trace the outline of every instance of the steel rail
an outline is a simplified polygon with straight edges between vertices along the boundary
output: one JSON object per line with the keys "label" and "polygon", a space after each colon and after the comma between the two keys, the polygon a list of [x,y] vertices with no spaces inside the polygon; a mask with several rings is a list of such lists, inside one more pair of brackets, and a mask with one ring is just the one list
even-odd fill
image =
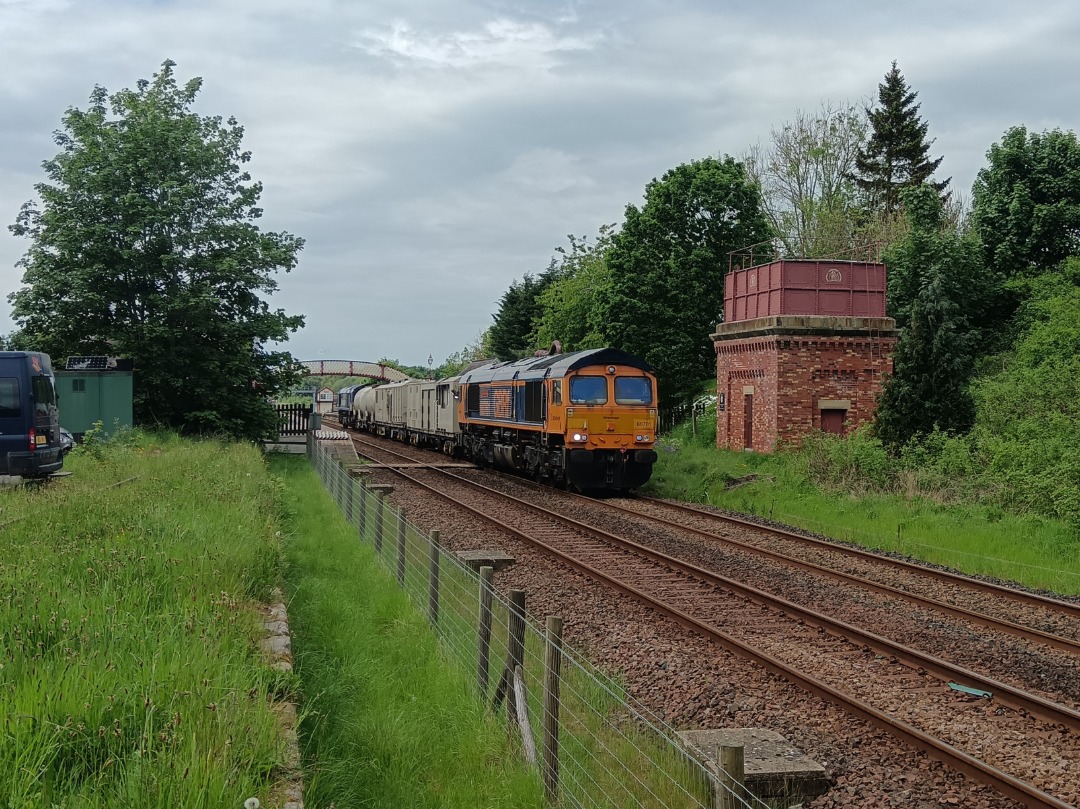
{"label": "steel rail", "polygon": [[626,516],[646,519],[672,530],[680,531],[756,554],[777,562],[863,588],[884,595],[905,600],[926,608],[931,609],[1027,640],[1043,643],[1058,649],[1080,655],[1080,642],[1072,639],[1003,619],[996,618],[942,601],[912,593],[890,585],[869,581],[858,576],[829,568],[778,552],[733,539],[702,529],[677,523],[662,517],[645,513],[610,502],[576,495],[571,496],[602,506]]}
{"label": "steel rail", "polygon": [[942,680],[958,682],[992,693],[1001,704],[1037,715],[1052,723],[1062,724],[1080,733],[1080,712],[1029,693],[962,667],[804,607],[788,600],[690,563],[529,502],[517,498],[445,470],[437,469],[435,471],[492,495],[509,500],[546,518],[554,520],[606,543],[646,558],[714,586],[729,590],[746,599],[788,617],[793,616],[805,623],[902,661],[915,670],[922,669]]}
{"label": "steel rail", "polygon": [[[469,505],[401,470],[387,467],[391,471],[507,533],[543,550],[577,570],[634,598],[686,628],[718,643],[729,651],[754,661],[769,671],[826,700],[886,731],[910,746],[923,751],[949,766],[995,788],[1004,795],[1031,807],[1046,807],[1050,809],[1075,809],[1068,804],[902,721],[842,692],[810,675],[800,672],[768,654],[740,641],[727,633],[655,598],[644,592],[474,507]],[[547,510],[431,466],[432,471],[482,489],[540,512]],[[617,544],[637,545],[615,537]],[[561,521],[574,521],[556,514],[550,514]],[[598,530],[583,526],[588,533]],[[401,454],[383,449],[390,454]]]}
{"label": "steel rail", "polygon": [[[606,543],[637,554],[714,586],[722,587],[768,609],[791,616],[834,635],[860,644],[901,661],[913,669],[926,671],[944,682],[952,681],[992,693],[997,701],[1016,710],[1025,711],[1080,732],[1080,712],[972,671],[965,668],[830,617],[759,589],[681,560],[664,553],[497,490],[449,471],[432,466],[431,470],[501,499],[505,499]],[[404,454],[391,449],[375,447],[389,455],[406,458]],[[391,469],[396,473],[420,483],[399,469]]]}
{"label": "steel rail", "polygon": [[838,553],[919,573],[928,577],[968,587],[975,590],[991,593],[1016,601],[1020,601],[1047,609],[1060,612],[1075,618],[1080,618],[1080,604],[1040,595],[981,580],[965,575],[937,569],[861,549],[840,544],[836,541],[803,535],[787,529],[762,524],[735,516],[715,513],[690,505],[636,495],[636,500],[693,514],[707,519],[731,524],[778,536],[804,544],[816,545]]}

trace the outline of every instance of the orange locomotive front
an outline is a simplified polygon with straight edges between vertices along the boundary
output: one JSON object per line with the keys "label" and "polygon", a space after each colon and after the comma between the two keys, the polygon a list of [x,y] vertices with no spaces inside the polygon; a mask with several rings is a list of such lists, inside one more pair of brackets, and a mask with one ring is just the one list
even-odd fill
{"label": "orange locomotive front", "polygon": [[488,363],[468,370],[460,378],[459,420],[463,453],[478,463],[521,471],[532,477],[583,490],[628,491],[647,482],[657,455],[653,448],[657,427],[656,386],[650,365],[618,349],[605,348],[553,355],[503,363]]}

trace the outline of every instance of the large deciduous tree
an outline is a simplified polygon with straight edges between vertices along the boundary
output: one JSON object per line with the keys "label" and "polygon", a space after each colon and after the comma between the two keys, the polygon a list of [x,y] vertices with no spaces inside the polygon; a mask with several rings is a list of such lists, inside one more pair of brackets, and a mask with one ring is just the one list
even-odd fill
{"label": "large deciduous tree", "polygon": [[614,226],[604,225],[592,244],[586,239],[569,235],[570,248],[559,247],[554,279],[537,297],[541,312],[534,322],[533,344],[539,347],[549,346],[557,339],[567,352],[607,346],[607,335],[601,305],[609,285],[608,256],[613,242]]}
{"label": "large deciduous tree", "polygon": [[709,334],[722,316],[725,277],[731,252],[769,239],[773,233],[762,209],[759,188],[749,179],[743,165],[728,156],[721,159],[711,157],[678,166],[646,185],[644,206],[627,205],[624,228],[616,235],[608,260],[610,283],[603,306],[603,324],[611,344],[646,358],[656,369],[662,403],[688,400],[713,373],[713,352]]}
{"label": "large deciduous tree", "polygon": [[882,393],[876,417],[876,430],[881,438],[891,445],[901,445],[916,435],[931,433],[935,428],[948,432],[966,431],[973,424],[974,410],[969,384],[982,341],[981,325],[984,321],[990,291],[976,238],[944,228],[941,200],[935,187],[925,185],[902,190],[901,198],[910,227],[904,239],[885,253],[884,259],[889,268],[888,289],[890,312],[896,319],[900,333],[893,359],[895,368]]}
{"label": "large deciduous tree", "polygon": [[35,186],[39,199],[24,204],[11,231],[32,241],[21,262],[24,286],[10,296],[22,346],[44,349],[57,358],[75,354],[109,354],[133,358],[136,367],[135,414],[139,422],[161,424],[188,433],[217,433],[257,439],[273,430],[276,418],[266,398],[296,380],[289,353],[265,349],[266,341],[284,341],[304,323],[302,317],[270,309],[263,297],[276,291],[275,272],[294,268],[303,240],[284,232],[262,232],[255,224],[263,212],[257,205],[263,188],[242,167],[251,156],[240,148],[244,129],[234,120],[191,112],[202,83],[197,77],[180,87],[174,77],[174,62],[166,61],[152,79],[110,95],[104,87],[94,87],[87,110],[69,108],[53,138],[62,151],[43,165],[48,180]]}
{"label": "large deciduous tree", "polygon": [[910,89],[895,62],[878,88],[878,107],[866,109],[871,129],[869,140],[857,156],[855,181],[866,196],[868,210],[878,214],[891,215],[899,209],[901,189],[927,184],[940,194],[946,190],[950,179],[935,182],[930,179],[944,158],[930,159],[928,155],[932,140],[927,141],[928,124],[919,115],[920,104],[915,103],[918,93]]}
{"label": "large deciduous tree", "polygon": [[764,207],[787,257],[847,256],[858,239],[857,190],[852,179],[856,158],[866,139],[867,118],[857,107],[825,103],[815,114],[798,110],[793,119],[772,130],[770,144],[752,148],[746,161],[747,171],[761,187]]}
{"label": "large deciduous tree", "polygon": [[1004,279],[1054,270],[1066,257],[1080,255],[1080,144],[1075,133],[1057,130],[1041,133],[1030,133],[1022,126],[1007,130],[1000,144],[994,144],[987,153],[989,165],[979,172],[973,190],[972,218],[983,245],[986,264]]}

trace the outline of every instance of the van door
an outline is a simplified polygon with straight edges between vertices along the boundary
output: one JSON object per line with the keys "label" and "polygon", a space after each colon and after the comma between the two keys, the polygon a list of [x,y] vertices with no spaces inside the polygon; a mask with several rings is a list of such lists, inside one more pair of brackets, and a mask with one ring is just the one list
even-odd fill
{"label": "van door", "polygon": [[22,406],[22,396],[19,378],[0,376],[0,474],[9,474],[8,453],[28,451],[25,422]]}
{"label": "van door", "polygon": [[59,414],[55,389],[52,378],[42,374],[30,376],[34,412],[33,423],[36,435],[37,448],[54,447],[58,448],[60,444],[59,423]]}

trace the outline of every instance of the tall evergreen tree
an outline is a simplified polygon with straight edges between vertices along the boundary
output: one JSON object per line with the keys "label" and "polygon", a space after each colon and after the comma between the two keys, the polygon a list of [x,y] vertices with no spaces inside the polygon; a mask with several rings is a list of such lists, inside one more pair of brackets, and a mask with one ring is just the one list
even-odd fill
{"label": "tall evergreen tree", "polygon": [[891,68],[878,88],[878,108],[866,109],[872,131],[869,140],[856,158],[856,184],[867,196],[869,209],[877,213],[894,214],[900,207],[900,191],[906,187],[927,184],[941,195],[952,178],[932,183],[930,179],[944,158],[930,159],[928,153],[933,140],[927,141],[928,124],[919,115],[920,104],[915,103],[918,93],[910,89],[894,61]]}
{"label": "tall evergreen tree", "polygon": [[494,321],[489,331],[490,346],[498,359],[505,360],[517,359],[530,355],[535,348],[532,341],[535,320],[542,316],[543,308],[537,298],[549,286],[555,274],[554,265],[536,278],[527,272],[520,281],[515,280],[501,298],[498,311],[493,315]]}
{"label": "tall evergreen tree", "polygon": [[895,370],[886,383],[877,411],[876,428],[881,439],[896,446],[916,435],[930,433],[935,427],[945,431],[966,431],[973,424],[974,410],[969,384],[982,341],[981,330],[992,289],[986,282],[987,272],[981,260],[979,243],[973,235],[960,235],[943,227],[942,205],[935,188],[926,185],[902,190],[901,199],[911,227],[904,239],[888,251],[884,258],[890,269],[888,291],[891,311],[901,332],[893,358]]}

